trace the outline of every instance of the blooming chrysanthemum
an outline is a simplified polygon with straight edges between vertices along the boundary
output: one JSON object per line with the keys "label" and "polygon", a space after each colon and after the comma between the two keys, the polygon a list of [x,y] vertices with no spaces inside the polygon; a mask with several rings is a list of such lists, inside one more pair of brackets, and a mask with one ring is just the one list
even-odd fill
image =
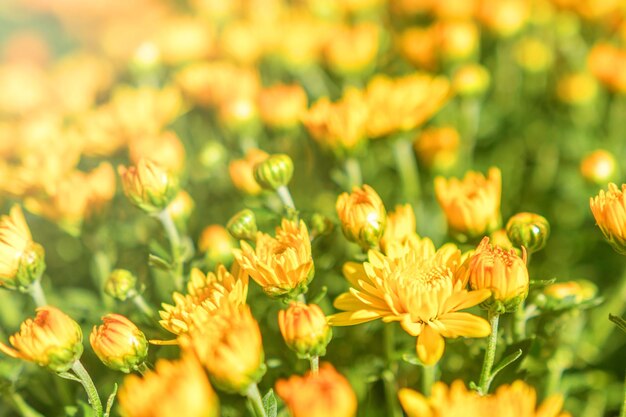
{"label": "blooming chrysanthemum", "polygon": [[219,401],[200,363],[191,355],[186,355],[180,360],[176,361],[158,360],[154,371],[147,372],[144,376],[130,375],[126,377],[118,395],[121,413],[125,417],[175,417],[179,416],[192,417],[215,417],[219,415]]}
{"label": "blooming chrysanthemum", "polygon": [[9,215],[0,217],[0,287],[4,286],[11,289],[27,289],[33,281],[39,277],[45,268],[44,259],[44,251],[40,244],[33,242],[31,234],[21,209],[18,205],[12,207]]}
{"label": "blooming chrysanthemum", "polygon": [[223,265],[219,265],[215,273],[211,272],[205,275],[197,268],[192,269],[190,280],[187,286],[187,295],[176,292],[173,295],[174,305],[162,304],[163,310],[159,312],[161,318],[160,323],[163,328],[179,336],[188,332],[193,324],[193,316],[196,310],[215,311],[225,300],[236,305],[245,304],[248,290],[248,276],[234,263],[230,273]]}
{"label": "blooming chrysanthemum", "polygon": [[597,196],[590,198],[590,207],[597,224],[600,228],[606,239],[616,251],[622,254],[626,254],[626,184],[621,185],[621,189],[613,183],[609,183],[607,191],[601,190]]}
{"label": "blooming chrysanthemum", "polygon": [[276,238],[262,232],[257,233],[256,248],[241,240],[241,249],[235,249],[234,254],[242,269],[260,285],[267,294],[273,297],[288,296],[294,296],[306,291],[307,285],[312,278],[314,269],[309,234],[304,222],[300,221],[299,223],[283,219],[281,226],[276,229]]}
{"label": "blooming chrysanthemum", "polygon": [[500,222],[501,174],[499,168],[491,167],[488,172],[487,178],[480,173],[471,171],[466,174],[463,180],[452,178],[447,180],[440,176],[435,179],[435,189],[436,197],[446,216],[450,231],[472,238],[483,236],[497,228]]}
{"label": "blooming chrysanthemum", "polygon": [[455,417],[459,416],[472,417],[481,417],[491,415],[501,417],[567,417],[571,414],[562,411],[563,400],[560,395],[551,396],[537,407],[537,397],[534,389],[519,379],[510,385],[501,385],[493,395],[481,396],[475,391],[468,390],[462,381],[458,380],[448,386],[440,381],[436,383],[429,398],[411,389],[402,389],[399,393],[400,402],[408,417]]}
{"label": "blooming chrysanthemum", "polygon": [[405,331],[417,338],[416,350],[421,361],[428,365],[436,363],[443,354],[445,343],[444,338],[467,337],[484,337],[491,333],[490,326],[485,319],[459,310],[477,305],[490,296],[490,290],[466,291],[466,280],[454,278],[462,260],[461,252],[453,244],[448,244],[436,251],[431,239],[410,239],[403,247],[396,247],[386,256],[377,251],[370,251],[368,255],[369,261],[362,264],[351,262],[345,264],[343,270],[345,276],[352,285],[350,291],[339,296],[335,301],[335,307],[346,311],[329,317],[331,325],[337,326],[358,324],[382,318],[384,322],[399,321]]}
{"label": "blooming chrysanthemum", "polygon": [[357,410],[357,398],[347,379],[337,372],[331,364],[325,362],[320,368],[318,373],[308,372],[304,377],[294,376],[286,380],[279,380],[276,384],[276,392],[283,400],[294,417],[353,417]]}

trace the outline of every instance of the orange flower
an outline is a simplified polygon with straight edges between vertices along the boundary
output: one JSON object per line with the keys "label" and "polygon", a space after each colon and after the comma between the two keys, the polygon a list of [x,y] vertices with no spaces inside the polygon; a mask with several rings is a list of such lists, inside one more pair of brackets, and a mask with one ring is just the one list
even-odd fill
{"label": "orange flower", "polygon": [[370,23],[363,23],[352,27],[345,26],[338,29],[326,45],[324,52],[327,64],[332,71],[342,74],[357,74],[362,72],[374,63],[379,47],[380,30],[377,25]]}
{"label": "orange flower", "polygon": [[288,85],[279,84],[261,90],[258,97],[260,117],[268,126],[279,128],[288,128],[296,126],[307,109],[307,98],[306,93],[302,87],[296,84]]}
{"label": "orange flower", "polygon": [[590,198],[590,207],[597,224],[600,228],[609,244],[618,252],[622,254],[626,254],[626,184],[622,185],[621,189],[613,183],[610,183],[607,191],[601,190],[599,194],[595,197]]}
{"label": "orange flower", "polygon": [[333,368],[332,364],[324,363],[320,366],[319,373],[308,372],[304,377],[293,376],[287,380],[279,380],[276,384],[276,391],[278,395],[286,404],[293,417],[352,417],[356,415],[357,407],[357,398],[348,381]]}
{"label": "orange flower", "polygon": [[613,154],[605,150],[599,149],[587,154],[580,164],[580,171],[583,177],[588,181],[598,184],[604,184],[615,176],[617,165]]}
{"label": "orange flower", "polygon": [[456,163],[461,140],[458,131],[452,127],[433,127],[424,129],[414,142],[414,148],[421,163],[430,168],[436,170],[445,170],[451,167]]}
{"label": "orange flower", "polygon": [[202,231],[198,243],[198,248],[201,252],[205,252],[205,260],[215,267],[218,264],[225,264],[230,265],[233,259],[232,249],[235,247],[235,242],[227,230],[227,229],[220,225],[215,224],[205,227]]}
{"label": "orange flower", "polygon": [[262,189],[255,179],[254,174],[254,169],[256,165],[269,157],[267,153],[258,149],[249,149],[244,159],[239,159],[231,161],[229,165],[229,173],[232,181],[236,188],[245,193],[251,195],[256,195],[260,193]]}

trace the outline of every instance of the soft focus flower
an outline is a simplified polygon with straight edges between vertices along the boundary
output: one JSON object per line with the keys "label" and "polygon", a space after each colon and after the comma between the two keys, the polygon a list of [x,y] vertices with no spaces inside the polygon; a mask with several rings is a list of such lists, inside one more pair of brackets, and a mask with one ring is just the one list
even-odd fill
{"label": "soft focus flower", "polygon": [[472,55],[477,49],[479,41],[479,29],[476,23],[469,20],[452,20],[450,21],[440,21],[436,26],[439,39],[440,50],[444,58],[452,60],[460,60],[465,59]]}
{"label": "soft focus flower", "polygon": [[278,84],[273,86],[262,89],[259,93],[258,101],[260,116],[263,122],[269,126],[276,128],[289,128],[297,125],[307,109],[307,95],[303,88],[299,85],[295,84],[290,85]]}
{"label": "soft focus flower", "polygon": [[534,213],[522,212],[524,213],[518,213],[511,217],[507,223],[506,228],[507,234],[510,240],[515,246],[519,247],[523,246],[529,253],[533,253],[539,251],[545,246],[550,235],[550,225],[546,218]]}
{"label": "soft focus flower", "polygon": [[175,198],[170,202],[166,208],[167,211],[173,220],[177,225],[181,225],[180,229],[184,229],[184,225],[186,224],[190,217],[193,211],[195,204],[192,198],[189,193],[184,190],[180,190],[177,194]]}
{"label": "soft focus flower", "polygon": [[557,81],[557,97],[564,103],[572,105],[581,105],[593,102],[597,95],[598,91],[598,83],[591,75],[585,72],[584,72],[565,75]]}
{"label": "soft focus flower", "polygon": [[573,306],[590,300],[596,296],[598,290],[595,284],[586,280],[574,280],[576,281],[559,282],[551,284],[545,287],[540,297],[535,301],[538,306],[551,308]]}
{"label": "soft focus flower", "polygon": [[201,362],[206,368],[215,386],[225,391],[244,394],[250,385],[258,382],[265,372],[264,355],[260,329],[248,306],[226,303],[213,314],[197,314],[193,316],[194,325],[191,331],[181,338],[181,347],[188,349],[192,349]]}
{"label": "soft focus flower", "polygon": [[125,317],[118,314],[108,314],[102,318],[103,323],[100,327],[94,326],[90,337],[90,343],[94,351],[101,361],[109,368],[127,373],[137,370],[146,359],[148,351],[148,343],[144,334],[137,326]]}
{"label": "soft focus flower", "polygon": [[601,190],[597,196],[590,198],[590,207],[597,224],[603,233],[605,238],[618,253],[626,254],[626,184],[622,185],[621,189],[613,183],[609,183],[607,191]]}
{"label": "soft focus flower", "polygon": [[172,296],[175,305],[163,303],[159,314],[161,318],[160,323],[163,328],[178,336],[189,333],[194,324],[194,318],[195,314],[205,315],[214,313],[226,302],[236,306],[245,304],[248,290],[248,276],[234,263],[229,272],[223,264],[218,266],[216,272],[210,272],[205,275],[197,268],[192,269],[187,287],[187,294],[174,292]]}
{"label": "soft focus flower", "polygon": [[340,74],[357,74],[365,71],[368,67],[372,65],[376,57],[379,46],[380,30],[378,26],[372,23],[364,23],[351,27],[341,27],[334,33],[331,41],[327,43],[324,52],[326,61],[331,70]]}
{"label": "soft focus flower", "polygon": [[175,132],[171,131],[167,131],[154,135],[148,135],[135,137],[129,143],[128,147],[131,163],[138,164],[141,159],[147,159],[157,164],[164,169],[173,172],[181,172],[185,164],[185,149],[181,140]]}
{"label": "soft focus flower", "polygon": [[176,177],[151,161],[145,159],[141,159],[136,166],[126,167],[118,166],[118,171],[121,177],[124,193],[134,205],[149,213],[158,212],[167,207],[170,202],[174,199],[178,192],[178,181]]}
{"label": "soft focus flower", "polygon": [[458,238],[475,238],[483,235],[497,228],[500,223],[501,175],[499,168],[490,168],[486,179],[481,173],[469,171],[462,180],[452,178],[447,180],[442,177],[435,178],[435,191],[436,197],[446,216],[450,232],[459,234]]}
{"label": "soft focus flower", "polygon": [[626,92],[626,51],[618,48],[607,43],[597,43],[591,50],[588,57],[588,66],[591,72],[600,82],[613,91]]}
{"label": "soft focus flower", "polygon": [[256,245],[255,249],[244,241],[241,241],[241,249],[235,249],[234,254],[242,269],[255,281],[260,285],[267,294],[273,297],[279,297],[283,296],[294,297],[299,294],[307,291],[307,286],[313,276],[314,270],[309,234],[305,224],[302,220],[299,223],[283,219],[280,227],[276,227],[276,237],[271,236],[262,232],[257,232]]}
{"label": "soft focus flower", "polygon": [[445,127],[433,127],[424,129],[414,141],[414,146],[418,159],[423,165],[436,171],[443,171],[453,166],[457,161],[461,141],[459,133],[455,128],[447,126]]}
{"label": "soft focus flower", "polygon": [[598,184],[604,184],[615,176],[617,167],[617,164],[614,155],[606,150],[598,149],[586,155],[580,164],[580,171],[582,175],[587,181]]}
{"label": "soft focus flower", "polygon": [[198,248],[200,251],[205,253],[205,259],[210,265],[212,269],[220,264],[230,265],[233,259],[232,249],[235,247],[235,243],[233,239],[226,228],[220,225],[215,224],[205,227],[202,231],[198,243]]}
{"label": "soft focus flower", "polygon": [[229,165],[229,173],[232,181],[236,188],[245,193],[251,195],[256,195],[258,194],[263,190],[254,177],[254,170],[256,165],[269,157],[267,153],[261,150],[253,148],[247,151],[244,159],[232,160]]}
{"label": "soft focus flower", "polygon": [[478,14],[478,16],[482,23],[498,35],[502,37],[509,37],[520,31],[527,21],[530,13],[530,4],[524,0],[482,0]]}
{"label": "soft focus flower", "polygon": [[323,362],[318,373],[309,372],[303,377],[293,376],[286,380],[279,380],[276,384],[276,394],[284,401],[293,417],[355,417],[357,409],[357,398],[347,379],[337,372],[331,364]]}
{"label": "soft focus flower", "polygon": [[544,41],[539,38],[531,37],[525,37],[515,45],[515,58],[518,64],[525,70],[532,73],[539,73],[547,70],[552,66],[554,59],[554,52]]}
{"label": "soft focus flower", "polygon": [[220,415],[218,398],[211,386],[207,377],[202,367],[192,355],[184,355],[181,360],[173,361],[161,359],[156,363],[155,370],[147,372],[144,376],[130,375],[126,377],[118,395],[122,417],[174,417],[178,416],[193,417],[216,417]]}
{"label": "soft focus flower", "polygon": [[491,296],[488,289],[468,292],[465,288],[467,280],[455,278],[462,261],[461,252],[452,244],[446,244],[437,251],[430,239],[410,239],[403,247],[395,247],[393,252],[386,256],[374,250],[368,252],[369,261],[362,264],[347,262],[342,271],[352,287],[349,292],[340,295],[334,302],[334,307],[346,311],[329,317],[330,324],[336,326],[354,325],[382,318],[385,323],[399,321],[405,331],[413,336],[417,336],[416,349],[419,358],[426,365],[436,364],[443,354],[445,343],[444,338],[467,337],[484,337],[490,334],[491,328],[485,319],[471,314],[459,311],[479,304]]}
{"label": "soft focus flower", "polygon": [[158,29],[155,42],[157,47],[164,62],[168,64],[178,64],[190,61],[200,60],[209,56],[213,49],[213,39],[212,26],[207,24],[201,20],[188,16],[174,16],[165,20]]}
{"label": "soft focus flower", "polygon": [[104,289],[106,294],[120,301],[124,301],[137,295],[137,287],[136,289],[137,280],[136,276],[131,272],[125,269],[115,269],[110,273],[105,282]]}
{"label": "soft focus flower", "polygon": [[444,382],[438,382],[434,385],[430,397],[426,398],[422,394],[410,389],[405,388],[400,390],[399,396],[402,406],[408,417],[456,417],[460,416],[473,417],[482,417],[490,415],[505,417],[569,417],[570,413],[562,412],[563,398],[559,395],[550,396],[542,404],[538,405],[536,392],[531,386],[520,380],[515,381],[510,385],[501,385],[493,395],[480,396],[476,391],[467,389],[461,380],[456,380],[448,387]]}
{"label": "soft focus flower", "polygon": [[383,252],[387,253],[389,247],[393,244],[398,244],[402,245],[407,242],[410,238],[417,238],[416,227],[416,221],[413,207],[409,204],[397,205],[394,211],[388,214],[385,230],[383,236],[380,241],[380,246]]}
{"label": "soft focus flower", "polygon": [[433,70],[437,67],[438,59],[438,40],[437,31],[434,25],[429,27],[410,27],[402,32],[397,39],[398,46],[401,52],[407,60],[417,67],[426,70]]}
{"label": "soft focus flower", "polygon": [[332,337],[332,331],[327,322],[326,316],[318,305],[314,304],[307,304],[299,302],[292,302],[287,310],[279,310],[278,321],[280,331],[287,345],[301,357],[323,356],[326,352],[326,347]]}
{"label": "soft focus flower", "polygon": [[42,246],[32,240],[31,234],[21,209],[19,205],[13,205],[9,215],[0,216],[0,286],[12,289],[26,290],[35,280],[39,278],[45,269],[44,250]]}
{"label": "soft focus flower", "polygon": [[499,312],[513,312],[527,296],[529,288],[529,276],[526,264],[526,251],[522,248],[523,258],[519,257],[514,250],[506,250],[496,246],[492,246],[489,242],[489,238],[485,237],[481,242],[474,253],[468,258],[459,273],[464,281],[469,281],[470,287],[475,290],[491,290],[493,297],[484,305],[490,309],[494,309]]}
{"label": "soft focus flower", "polygon": [[453,90],[459,95],[463,97],[473,97],[482,95],[489,88],[491,80],[491,76],[486,68],[477,64],[466,64],[458,69],[454,74],[453,79]]}
{"label": "soft focus flower", "polygon": [[81,327],[76,322],[57,308],[49,306],[36,308],[36,315],[34,319],[28,319],[21,324],[20,331],[9,338],[12,348],[0,342],[0,351],[9,356],[33,362],[54,372],[64,372],[70,369],[75,361],[79,359],[83,351]]}
{"label": "soft focus flower", "polygon": [[358,244],[365,249],[378,247],[380,240],[384,234],[387,218],[385,208],[383,202],[374,189],[367,185],[360,187],[354,187],[351,193],[342,193],[338,198],[336,204],[337,213],[341,222],[342,230],[347,239]]}

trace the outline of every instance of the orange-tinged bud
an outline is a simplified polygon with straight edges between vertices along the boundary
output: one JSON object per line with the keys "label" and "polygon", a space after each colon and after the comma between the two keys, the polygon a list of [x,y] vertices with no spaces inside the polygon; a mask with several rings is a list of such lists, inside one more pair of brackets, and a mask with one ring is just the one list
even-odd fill
{"label": "orange-tinged bud", "polygon": [[461,180],[453,178],[447,180],[442,177],[435,178],[435,191],[437,199],[445,214],[447,219],[449,230],[458,239],[462,241],[479,237],[496,229],[500,223],[501,173],[498,168],[490,168],[487,177],[480,173],[471,171]]}
{"label": "orange-tinged bud", "polygon": [[191,355],[184,355],[182,359],[177,361],[159,360],[156,364],[155,370],[146,372],[145,376],[130,375],[126,377],[118,395],[120,408],[124,417],[183,417],[219,417],[219,401],[200,363]]}
{"label": "orange-tinged bud", "polygon": [[233,259],[233,255],[232,250],[235,246],[235,242],[226,228],[220,225],[215,224],[204,228],[199,238],[198,247],[200,251],[205,252],[205,258],[209,265],[211,270],[215,268],[219,264],[229,265]]}
{"label": "orange-tinged bud", "polygon": [[138,370],[139,366],[145,362],[148,351],[148,343],[144,334],[132,322],[122,315],[116,314],[108,314],[102,318],[103,324],[98,327],[94,326],[90,338],[90,342],[94,351],[101,361],[109,368],[126,373]]}
{"label": "orange-tinged bud", "polygon": [[590,207],[597,224],[603,233],[606,240],[617,252],[626,255],[626,184],[623,184],[620,189],[615,183],[609,183],[607,191],[601,190],[597,196],[590,198]]}
{"label": "orange-tinged bud", "polygon": [[45,253],[43,247],[32,240],[31,234],[20,206],[16,205],[11,208],[10,214],[0,217],[0,287],[25,291],[30,287],[32,283],[40,277],[45,269]]}
{"label": "orange-tinged bud", "polygon": [[482,305],[488,309],[501,313],[515,311],[521,302],[526,298],[529,288],[529,276],[526,264],[526,252],[522,248],[523,258],[519,257],[514,250],[506,250],[496,246],[492,246],[489,242],[489,238],[485,237],[470,258],[467,259],[460,273],[464,280],[468,280],[471,288],[475,290],[487,289],[492,291],[492,297]]}
{"label": "orange-tinged bud", "polygon": [[374,189],[367,185],[360,187],[354,187],[351,193],[344,193],[339,196],[336,203],[336,209],[341,222],[342,230],[347,239],[356,243],[365,249],[374,248],[378,247],[380,240],[384,233],[387,219],[386,212],[383,202]]}
{"label": "orange-tinged bud", "polygon": [[421,163],[428,167],[437,171],[444,171],[454,165],[458,158],[458,153],[460,145],[460,136],[457,130],[452,127],[432,127],[423,130],[421,134],[414,140],[414,148]]}
{"label": "orange-tinged bud", "polygon": [[254,177],[254,169],[256,165],[269,157],[267,153],[258,149],[251,149],[248,150],[244,159],[239,159],[231,161],[229,165],[229,173],[232,181],[236,188],[245,193],[251,195],[256,195],[258,194],[263,190]]}
{"label": "orange-tinged bud", "polygon": [[585,156],[580,165],[580,171],[583,177],[588,181],[599,185],[604,184],[609,181],[615,176],[617,167],[616,161],[612,153],[602,149],[598,149]]}
{"label": "orange-tinged bud", "polygon": [[306,93],[302,87],[296,84],[288,85],[279,84],[261,90],[258,97],[260,117],[264,123],[271,127],[278,128],[290,128],[296,126],[307,109],[307,98]]}
{"label": "orange-tinged bud", "polygon": [[13,348],[0,343],[0,351],[12,357],[33,362],[54,372],[64,372],[69,370],[75,361],[79,359],[83,351],[81,327],[75,321],[55,307],[45,306],[36,309],[36,315],[34,319],[28,319],[21,324],[19,333],[10,336],[9,340]]}
{"label": "orange-tinged bud", "polygon": [[292,302],[288,309],[280,311],[278,317],[279,329],[288,347],[297,353],[299,357],[308,358],[315,356],[323,356],[326,352],[326,348],[332,337],[332,331],[328,323],[325,315],[319,306],[315,304],[307,304],[299,302]]}
{"label": "orange-tinged bud", "polygon": [[156,164],[146,159],[141,159],[136,166],[132,166],[127,168],[122,166],[118,167],[118,171],[121,177],[124,193],[134,205],[149,213],[162,211],[175,197],[179,190],[177,178]]}
{"label": "orange-tinged bud", "polygon": [[320,366],[319,373],[308,372],[304,377],[293,376],[287,380],[279,380],[276,384],[276,391],[279,397],[285,402],[293,417],[352,417],[356,415],[357,407],[357,401],[355,393],[346,378],[337,372],[331,364],[325,363]]}

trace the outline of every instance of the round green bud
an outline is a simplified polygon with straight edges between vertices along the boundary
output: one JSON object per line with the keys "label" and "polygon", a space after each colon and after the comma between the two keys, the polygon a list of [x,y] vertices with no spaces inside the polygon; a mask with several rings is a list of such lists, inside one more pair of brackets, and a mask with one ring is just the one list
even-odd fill
{"label": "round green bud", "polygon": [[240,240],[255,240],[258,229],[257,230],[256,218],[253,211],[245,209],[240,211],[231,218],[227,224],[227,229],[234,238]]}
{"label": "round green bud", "polygon": [[506,226],[506,230],[508,238],[515,246],[519,247],[524,246],[530,254],[538,251],[545,247],[550,234],[550,225],[546,218],[535,213],[523,212],[515,215],[510,218]]}
{"label": "round green bud", "polygon": [[265,189],[275,190],[289,183],[293,175],[294,168],[292,159],[287,154],[275,154],[255,166],[254,173],[255,181]]}
{"label": "round green bud", "polygon": [[106,294],[118,300],[123,301],[136,295],[137,295],[136,285],[137,279],[133,273],[125,269],[116,269],[111,272],[104,285],[104,290]]}

